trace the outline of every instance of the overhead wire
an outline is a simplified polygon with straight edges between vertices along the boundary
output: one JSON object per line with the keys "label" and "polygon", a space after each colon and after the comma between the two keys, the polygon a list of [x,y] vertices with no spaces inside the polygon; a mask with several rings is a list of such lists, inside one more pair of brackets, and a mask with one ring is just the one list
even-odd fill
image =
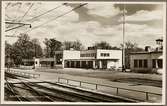
{"label": "overhead wire", "polygon": [[[25,21],[30,21],[40,17],[50,12],[55,10],[56,9],[60,8],[60,7],[64,5],[60,5],[56,7],[45,12],[30,19],[29,19]],[[64,2],[64,4],[65,4],[65,3]]]}
{"label": "overhead wire", "polygon": [[[18,22],[21,22],[28,13],[30,10],[34,5],[34,3],[32,3],[28,9],[22,17]],[[16,30],[14,33],[14,36],[17,32]],[[21,27],[22,27],[22,26],[21,25]],[[18,26],[18,28],[19,28],[19,27]]]}
{"label": "overhead wire", "polygon": [[[63,3],[63,5],[58,6],[43,13],[28,20],[25,21],[29,21],[34,19],[37,18],[39,18],[41,16],[46,14],[62,6],[66,4],[67,3]],[[17,22],[19,22],[23,20],[23,19],[28,13],[34,4],[33,3],[22,17],[20,21]],[[15,28],[10,28],[13,29],[20,28],[20,26],[19,26]],[[14,33],[15,36],[16,32],[16,30]],[[8,30],[7,29],[7,31],[8,31]]]}
{"label": "overhead wire", "polygon": [[[17,13],[17,11],[15,15],[15,16],[13,20],[10,21],[15,22],[18,20],[17,16],[18,18]],[[18,12],[20,10],[21,6],[20,2],[18,6],[18,3],[17,3],[16,7],[17,5],[18,7],[17,10]],[[9,28],[13,26],[15,26],[11,24],[6,28]],[[7,14],[6,16],[8,16],[10,18]]]}
{"label": "overhead wire", "polygon": [[[17,21],[17,13],[15,13],[15,17],[13,17],[14,19],[10,21],[14,22]],[[14,27],[12,26],[15,26],[10,24],[7,28]],[[20,9],[20,6],[18,6],[17,11]],[[7,17],[11,19],[7,14],[6,15]],[[9,6],[9,5],[8,4],[8,6]],[[16,4],[16,6],[17,6],[17,5]]]}
{"label": "overhead wire", "polygon": [[12,3],[7,3],[7,6],[4,8],[7,9],[8,7],[8,6]]}
{"label": "overhead wire", "polygon": [[66,15],[77,9],[78,9],[88,4],[89,3],[85,3],[83,4],[79,4],[81,5],[77,6],[69,11],[65,12],[65,13],[58,16],[57,17],[47,21],[33,28],[32,29],[25,32],[23,33],[26,33],[38,28],[44,25],[56,20],[57,19]]}
{"label": "overhead wire", "polygon": [[[28,13],[34,4],[33,2],[28,9],[24,14],[20,20],[17,22],[21,22]],[[16,27],[15,27],[5,30],[5,32],[18,28],[22,27],[23,26],[25,25],[20,25]],[[17,34],[16,33],[16,31],[15,31],[13,35]],[[18,9],[19,11],[20,7],[20,5]],[[15,21],[18,19],[14,20]],[[12,24],[11,23],[11,25],[12,25]]]}
{"label": "overhead wire", "polygon": [[20,20],[21,22],[24,18],[28,13],[33,6],[34,4],[33,2],[25,13]]}

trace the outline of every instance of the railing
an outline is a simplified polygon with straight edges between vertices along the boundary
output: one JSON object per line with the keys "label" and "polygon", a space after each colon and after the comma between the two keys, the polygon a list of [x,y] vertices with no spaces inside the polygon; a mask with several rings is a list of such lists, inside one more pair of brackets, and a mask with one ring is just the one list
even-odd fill
{"label": "railing", "polygon": [[6,72],[11,73],[13,74],[22,76],[30,78],[36,78],[40,77],[40,74],[37,74],[25,72],[17,71],[15,70],[5,69]]}
{"label": "railing", "polygon": [[[101,84],[91,83],[89,82],[76,80],[64,78],[58,78],[58,82],[61,83],[62,83],[75,86],[82,87],[86,87],[82,85],[87,84],[94,86],[92,87],[94,88],[89,88],[95,90],[100,90],[100,87],[103,87],[101,86],[105,87],[114,88],[116,91],[116,95],[117,95],[121,96],[121,92],[119,91],[123,90],[136,92],[145,94],[145,96],[144,100],[149,101],[149,95],[154,95],[162,97],[162,94],[156,93],[145,91],[131,89],[119,87],[113,87],[115,86]],[[70,81],[77,82],[79,83],[77,84],[70,84]]]}

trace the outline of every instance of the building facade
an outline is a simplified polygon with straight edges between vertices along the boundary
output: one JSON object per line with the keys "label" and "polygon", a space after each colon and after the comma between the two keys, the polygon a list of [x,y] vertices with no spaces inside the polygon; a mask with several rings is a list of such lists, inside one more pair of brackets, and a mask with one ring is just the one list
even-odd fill
{"label": "building facade", "polygon": [[156,44],[156,48],[151,48],[151,46],[147,46],[145,47],[145,51],[143,52],[139,52],[131,53],[130,60],[130,67],[131,71],[138,72],[154,73],[158,73],[162,74],[163,64],[163,39],[161,38],[162,39],[157,39],[156,42],[157,46]]}
{"label": "building facade", "polygon": [[156,52],[141,52],[131,53],[130,62],[130,67],[131,71],[138,72],[150,73],[154,72],[158,73],[162,73],[163,63],[163,59],[162,52],[158,51]]}
{"label": "building facade", "polygon": [[95,50],[85,50],[83,51],[71,50],[55,51],[55,55],[56,65],[62,65],[62,68],[85,68],[100,69],[104,69],[115,68],[122,67],[122,51],[120,50],[109,50],[97,49]]}

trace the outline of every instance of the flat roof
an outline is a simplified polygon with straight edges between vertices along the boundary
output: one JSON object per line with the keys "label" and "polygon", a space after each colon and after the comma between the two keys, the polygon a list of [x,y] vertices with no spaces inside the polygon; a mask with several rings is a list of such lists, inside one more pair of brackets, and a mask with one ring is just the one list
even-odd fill
{"label": "flat roof", "polygon": [[139,54],[151,54],[158,53],[162,53],[162,51],[156,51],[148,52],[144,51],[146,52],[133,52],[129,53],[132,55]]}
{"label": "flat roof", "polygon": [[109,51],[112,50],[113,52],[113,50],[117,51],[121,51],[121,49],[93,49],[87,50],[89,49],[85,50],[63,50],[55,51],[56,53],[60,53],[64,51],[90,51],[103,50]]}

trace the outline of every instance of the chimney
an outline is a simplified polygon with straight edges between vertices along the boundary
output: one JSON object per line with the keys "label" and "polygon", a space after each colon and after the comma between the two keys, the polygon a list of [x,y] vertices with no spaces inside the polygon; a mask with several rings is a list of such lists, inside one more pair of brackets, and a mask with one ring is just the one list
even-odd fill
{"label": "chimney", "polygon": [[151,52],[151,46],[145,46],[145,51],[150,52]]}

